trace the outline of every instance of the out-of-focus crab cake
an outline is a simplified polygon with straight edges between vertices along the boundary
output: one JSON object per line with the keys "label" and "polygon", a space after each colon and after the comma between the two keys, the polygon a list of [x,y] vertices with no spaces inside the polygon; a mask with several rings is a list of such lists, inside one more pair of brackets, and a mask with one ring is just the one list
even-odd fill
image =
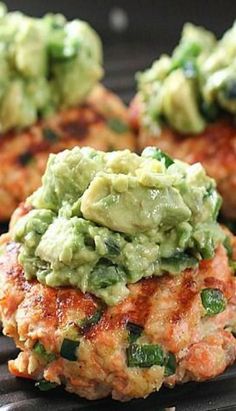
{"label": "out-of-focus crab cake", "polygon": [[0,209],[0,220],[7,220],[18,204],[34,191],[40,184],[42,175],[45,169],[49,154],[58,152],[66,148],[71,148],[75,146],[88,146],[107,151],[118,149],[128,148],[132,150],[135,146],[135,142],[136,138],[129,128],[127,116],[127,110],[119,98],[107,90],[103,86],[97,85],[84,103],[76,107],[66,109],[54,115],[48,119],[42,120],[37,123],[26,130],[17,133],[11,132],[1,136],[0,141],[0,194],[1,198]]}
{"label": "out-of-focus crab cake", "polygon": [[9,362],[9,369],[15,376],[34,379],[41,390],[48,390],[62,384],[69,391],[90,399],[102,398],[111,395],[115,399],[123,401],[146,396],[160,389],[163,383],[172,387],[177,383],[193,380],[202,381],[220,375],[236,358],[236,340],[233,333],[236,323],[235,242],[234,237],[217,223],[217,216],[221,202],[213,180],[208,177],[200,164],[190,165],[173,159],[153,146],[147,149],[139,156],[127,150],[107,153],[88,148],[74,148],[50,157],[40,188],[17,209],[12,218],[9,232],[1,237],[0,275],[0,315],[3,325],[3,332],[14,339],[21,352],[17,358]]}
{"label": "out-of-focus crab cake", "polygon": [[212,33],[202,28],[189,24],[185,24],[180,42],[171,56],[164,55],[154,62],[151,68],[138,75],[138,92],[130,107],[130,120],[134,128],[138,129],[140,150],[149,145],[155,145],[175,157],[191,163],[201,161],[207,171],[217,182],[218,188],[224,199],[222,212],[228,217],[236,219],[236,130],[234,118],[236,111],[236,79],[235,74],[234,47],[236,35],[236,24],[225,33],[221,40],[217,41]]}
{"label": "out-of-focus crab cake", "polygon": [[98,34],[86,23],[77,19],[68,23],[62,15],[49,14],[40,19],[31,18],[19,12],[7,13],[2,4],[0,10],[0,40],[3,45],[0,52],[0,159],[0,194],[1,198],[0,211],[0,220],[7,220],[17,205],[38,187],[50,152],[58,152],[66,148],[88,145],[103,150],[134,148],[135,140],[128,124],[126,108],[119,98],[98,83],[103,75],[102,60],[102,47]]}

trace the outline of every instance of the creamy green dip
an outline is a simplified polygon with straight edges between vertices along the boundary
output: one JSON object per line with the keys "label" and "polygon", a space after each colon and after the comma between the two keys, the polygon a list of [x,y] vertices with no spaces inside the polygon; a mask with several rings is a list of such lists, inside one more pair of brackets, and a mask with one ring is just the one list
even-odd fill
{"label": "creamy green dip", "polygon": [[48,14],[41,18],[31,18],[19,12],[8,13],[5,7],[1,2],[0,7],[0,133],[14,128],[19,129],[33,124],[38,118],[50,115],[58,109],[75,105],[83,101],[87,95],[102,76],[102,49],[100,39],[94,30],[85,22],[78,20],[67,22],[63,16],[58,14]]}
{"label": "creamy green dip", "polygon": [[137,75],[138,81],[138,94],[142,104],[142,112],[141,119],[143,126],[147,128],[157,136],[165,125],[169,125],[179,133],[199,133],[203,131],[208,123],[214,120],[224,113],[236,114],[236,64],[235,60],[236,46],[236,23],[224,35],[218,42],[214,35],[203,28],[187,23],[184,27],[180,41],[171,56],[163,55],[153,63],[152,67],[144,72]]}
{"label": "creamy green dip", "polygon": [[212,258],[218,242],[224,240],[224,235],[216,220],[221,200],[215,188],[215,181],[208,177],[200,164],[190,165],[170,158],[156,148],[146,148],[140,156],[127,150],[105,153],[89,148],[75,148],[55,155],[51,154],[41,186],[27,201],[33,208],[28,214],[20,218],[13,231],[14,240],[22,244],[18,260],[24,267],[25,275],[28,280],[35,278],[42,283],[52,287],[69,285],[92,293],[101,298],[108,304],[116,304],[129,294],[127,284],[136,282],[145,277],[160,276],[167,272],[175,276],[187,268],[198,266],[200,260]]}

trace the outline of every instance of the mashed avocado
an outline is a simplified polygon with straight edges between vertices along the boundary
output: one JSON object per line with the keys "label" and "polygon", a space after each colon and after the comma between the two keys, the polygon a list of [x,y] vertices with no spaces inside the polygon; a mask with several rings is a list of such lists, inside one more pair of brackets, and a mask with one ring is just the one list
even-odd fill
{"label": "mashed avocado", "polygon": [[69,22],[61,15],[48,14],[41,18],[31,18],[19,12],[7,13],[5,6],[0,3],[0,133],[13,128],[19,129],[31,125],[40,117],[46,116],[61,108],[75,105],[83,100],[102,76],[102,49],[100,39],[94,30],[85,22],[78,20]]}
{"label": "mashed avocado", "polygon": [[179,45],[175,49],[171,56],[165,55],[161,56],[159,60],[155,61],[150,69],[138,74],[138,93],[143,106],[142,124],[155,134],[159,134],[163,126],[167,124],[180,133],[199,133],[203,131],[207,123],[216,119],[220,114],[229,113],[236,114],[236,65],[235,61],[236,43],[236,23],[224,35],[218,42],[211,32],[188,23],[184,26]]}
{"label": "mashed avocado", "polygon": [[22,245],[19,256],[19,262],[23,265],[27,279],[37,278],[42,283],[53,287],[70,285],[92,293],[101,298],[108,304],[116,304],[129,294],[127,284],[138,282],[141,278],[154,275],[159,276],[167,272],[176,275],[187,268],[196,267],[201,259],[212,258],[217,244],[225,238],[216,220],[221,201],[216,189],[214,180],[206,176],[204,169],[200,164],[190,165],[170,158],[156,148],[146,148],[140,157],[128,150],[106,153],[89,148],[76,148],[50,156],[42,185],[26,202],[33,207],[29,213],[18,220],[13,233],[14,239]]}

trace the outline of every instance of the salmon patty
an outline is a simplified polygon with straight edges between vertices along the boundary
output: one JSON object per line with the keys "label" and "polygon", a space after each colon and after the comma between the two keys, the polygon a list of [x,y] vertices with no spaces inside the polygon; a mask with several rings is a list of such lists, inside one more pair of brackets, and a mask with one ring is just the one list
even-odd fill
{"label": "salmon patty", "polygon": [[[219,246],[213,259],[201,261],[198,268],[186,270],[179,275],[147,278],[128,286],[131,294],[118,305],[108,307],[97,298],[88,293],[84,294],[78,289],[68,287],[50,288],[35,280],[27,281],[17,258],[20,246],[12,241],[10,234],[4,234],[1,240],[4,250],[0,258],[0,317],[3,323],[3,332],[14,339],[21,352],[17,358],[9,362],[9,370],[16,376],[37,380],[40,388],[45,390],[63,384],[66,390],[90,399],[102,398],[111,395],[115,399],[123,401],[146,396],[152,392],[158,391],[163,384],[170,386],[190,380],[202,381],[213,378],[224,371],[236,358],[236,340],[232,332],[236,323],[236,282],[225,247]],[[23,205],[15,214],[12,224],[22,215],[29,211]],[[229,236],[232,248],[236,251],[236,239]]]}
{"label": "salmon patty", "polygon": [[137,98],[133,100],[130,109],[130,121],[133,128],[138,134],[138,148],[141,152],[146,146],[155,146],[159,148],[175,158],[185,161],[191,164],[201,162],[206,170],[207,174],[215,179],[217,183],[217,187],[223,198],[223,203],[222,212],[227,218],[236,219],[236,128],[232,118],[228,118],[222,119],[208,125],[202,133],[198,134],[181,135],[169,127],[164,128],[158,136],[152,135],[141,125],[140,118],[140,104]]}
{"label": "salmon patty", "polygon": [[8,220],[16,207],[40,185],[42,174],[44,173],[49,153],[56,153],[66,148],[71,148],[75,146],[90,146],[100,150],[109,151],[115,149],[119,149],[128,148],[133,150],[135,145],[135,138],[128,126],[127,110],[119,98],[101,86],[96,86],[84,104],[79,106],[62,111],[46,120],[42,120],[24,131],[18,132],[10,132],[5,134],[0,137],[0,193],[1,200],[0,207],[0,221]]}

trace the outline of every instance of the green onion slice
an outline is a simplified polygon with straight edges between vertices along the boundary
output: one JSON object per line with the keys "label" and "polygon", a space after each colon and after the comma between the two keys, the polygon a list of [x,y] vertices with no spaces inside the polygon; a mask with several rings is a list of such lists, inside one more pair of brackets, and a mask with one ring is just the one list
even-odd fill
{"label": "green onion slice", "polygon": [[127,353],[127,361],[128,367],[133,367],[148,368],[154,365],[164,366],[165,362],[165,355],[163,350],[160,345],[156,345],[148,344],[144,345],[132,344],[127,348],[126,355]]}
{"label": "green onion slice", "polygon": [[126,325],[126,329],[128,330],[129,334],[129,341],[130,343],[134,343],[141,335],[143,331],[143,326],[136,324],[132,322],[128,321]]}
{"label": "green onion slice", "polygon": [[120,119],[118,118],[111,118],[107,120],[107,124],[109,128],[113,131],[118,134],[121,134],[126,132],[130,129],[129,128],[128,124],[127,124]]}
{"label": "green onion slice", "polygon": [[201,291],[201,298],[202,304],[206,311],[206,315],[210,316],[215,315],[224,311],[226,307],[226,300],[223,293],[218,289],[212,288],[206,288]]}
{"label": "green onion slice", "polygon": [[39,381],[35,383],[35,387],[36,387],[41,391],[48,391],[57,387],[57,384],[52,382],[47,381],[43,379],[44,380]]}
{"label": "green onion slice", "polygon": [[167,168],[174,163],[174,160],[170,157],[164,152],[158,148],[152,147],[147,147],[143,152],[143,156],[153,158],[160,161],[163,160],[166,168]]}
{"label": "green onion slice", "polygon": [[75,361],[77,360],[76,351],[80,344],[80,342],[78,341],[76,341],[65,338],[62,343],[60,353],[61,357],[62,357],[70,361]]}
{"label": "green onion slice", "polygon": [[35,353],[45,360],[45,361],[50,362],[54,361],[56,358],[56,354],[48,352],[46,350],[43,344],[38,341],[34,346],[33,348],[33,352]]}
{"label": "green onion slice", "polygon": [[168,353],[166,358],[165,365],[165,371],[164,375],[167,377],[171,375],[175,374],[176,369],[177,365],[175,355],[172,353]]}
{"label": "green onion slice", "polygon": [[104,311],[102,308],[98,308],[91,316],[86,317],[79,322],[79,326],[82,333],[84,333],[89,330],[92,326],[97,324],[100,320],[103,314],[103,310]]}

